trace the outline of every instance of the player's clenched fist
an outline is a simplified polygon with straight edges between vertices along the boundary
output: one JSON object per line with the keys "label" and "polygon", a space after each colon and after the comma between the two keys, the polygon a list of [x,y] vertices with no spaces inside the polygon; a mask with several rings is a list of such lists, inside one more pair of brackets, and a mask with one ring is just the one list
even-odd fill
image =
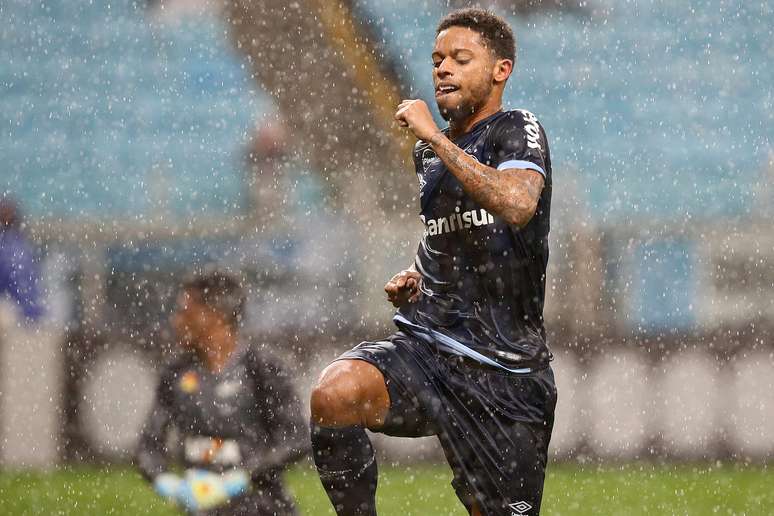
{"label": "player's clenched fist", "polygon": [[419,285],[421,280],[421,276],[417,271],[411,270],[404,270],[391,278],[386,284],[384,288],[389,300],[395,307],[399,307],[409,302],[413,303],[419,298],[420,292]]}
{"label": "player's clenched fist", "polygon": [[435,122],[427,105],[423,100],[404,100],[399,105],[394,117],[401,126],[409,128],[417,138],[422,140],[427,141],[440,130]]}

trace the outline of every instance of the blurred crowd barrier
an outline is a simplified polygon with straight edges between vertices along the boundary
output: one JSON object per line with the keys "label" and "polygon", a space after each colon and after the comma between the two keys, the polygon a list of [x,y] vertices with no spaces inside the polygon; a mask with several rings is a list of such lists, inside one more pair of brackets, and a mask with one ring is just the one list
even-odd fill
{"label": "blurred crowd barrier", "polygon": [[49,467],[58,463],[61,456],[61,419],[62,381],[66,371],[62,367],[62,330],[54,327],[27,326],[19,323],[15,307],[7,302],[0,302],[0,464],[22,466]]}
{"label": "blurred crowd barrier", "polygon": [[651,351],[618,343],[587,357],[568,351],[558,352],[554,365],[560,395],[552,449],[554,456],[565,458],[597,457],[616,460],[660,458],[758,460],[770,459],[774,448],[774,430],[768,422],[774,417],[774,358],[771,349],[751,349],[747,346],[725,352],[709,349],[702,341],[675,343],[679,349]]}
{"label": "blurred crowd barrier", "polygon": [[[769,276],[760,270],[774,255],[772,244],[750,223],[747,232],[731,228],[704,234],[656,232],[651,228],[558,230],[554,237],[546,313],[559,396],[551,455],[560,460],[672,459],[677,460],[770,460],[774,452],[774,397],[774,357]],[[227,238],[216,241],[157,235],[157,240],[110,241],[79,254],[55,253],[48,244],[49,255],[70,265],[44,268],[67,276],[58,281],[62,289],[47,306],[60,319],[26,324],[11,304],[5,302],[0,327],[0,457],[6,466],[43,466],[76,461],[118,462],[128,459],[154,391],[157,369],[176,353],[166,320],[181,277],[196,260],[216,259],[240,270],[250,292],[247,329],[270,352],[286,359],[296,376],[299,395],[305,403],[317,373],[334,357],[362,340],[392,333],[390,306],[381,300],[371,303],[361,291],[382,289],[355,273],[357,264],[342,266],[342,249],[313,247],[310,239],[277,250],[268,244]],[[378,437],[377,446],[391,459],[409,461],[442,458],[434,438],[413,440]],[[671,251],[639,260],[635,248],[659,249],[655,241],[690,242],[689,277],[667,263],[671,257],[684,262],[684,254]],[[402,263],[393,256],[387,256],[384,270]],[[657,289],[654,307],[642,290]]]}

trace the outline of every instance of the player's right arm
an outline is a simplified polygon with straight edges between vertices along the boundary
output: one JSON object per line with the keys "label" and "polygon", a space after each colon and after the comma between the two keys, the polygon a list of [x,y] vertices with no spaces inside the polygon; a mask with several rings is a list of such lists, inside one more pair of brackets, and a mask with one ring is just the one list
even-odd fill
{"label": "player's right arm", "polygon": [[[420,295],[421,274],[417,270],[415,262],[406,269],[396,274],[385,284],[384,289],[387,294],[388,301],[395,307],[399,308],[407,303],[411,303],[416,302]],[[416,173],[421,178],[422,166],[422,154],[424,143],[420,141],[414,146],[413,159]]]}
{"label": "player's right arm", "polygon": [[165,372],[162,376],[156,391],[154,402],[143,426],[134,458],[139,471],[152,484],[158,476],[166,472],[168,467],[167,448],[166,444],[169,430],[172,422],[172,387],[173,375],[169,372]]}
{"label": "player's right arm", "polygon": [[421,275],[416,269],[413,263],[409,268],[394,275],[386,284],[384,288],[390,302],[396,307],[400,307],[407,303],[413,303],[419,298],[420,290]]}
{"label": "player's right arm", "polygon": [[242,467],[255,479],[272,472],[280,471],[303,456],[308,452],[307,422],[302,416],[303,411],[289,372],[280,362],[255,350],[251,350],[248,365],[248,370],[254,381],[256,399],[260,400],[258,406],[253,408],[267,433],[264,437],[259,437],[253,432],[247,432],[240,445],[240,451],[243,457]]}
{"label": "player's right arm", "polygon": [[[416,137],[429,143],[433,151],[460,183],[463,189],[482,207],[514,226],[523,227],[531,220],[535,213],[545,182],[545,169],[527,161],[514,157],[504,162],[509,167],[493,167],[482,163],[459,147],[443,132],[436,125],[425,102],[421,100],[404,100],[400,105],[395,117],[399,124],[409,128]],[[498,153],[519,157],[518,147],[524,144],[526,133],[522,134],[517,134],[507,144],[508,149],[500,149]],[[535,118],[535,123],[530,125],[536,139],[539,129]],[[529,143],[541,147],[537,140]]]}

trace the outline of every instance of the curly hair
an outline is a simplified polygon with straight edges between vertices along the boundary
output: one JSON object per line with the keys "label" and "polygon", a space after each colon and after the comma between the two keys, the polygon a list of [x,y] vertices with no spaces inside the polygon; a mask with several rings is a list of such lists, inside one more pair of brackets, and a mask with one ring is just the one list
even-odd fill
{"label": "curly hair", "polygon": [[184,290],[194,293],[204,304],[222,314],[233,327],[238,327],[242,320],[245,302],[245,294],[237,278],[221,270],[207,268],[203,271],[191,274],[185,279],[182,286]]}
{"label": "curly hair", "polygon": [[515,37],[512,30],[506,20],[490,11],[478,8],[466,8],[453,11],[445,16],[439,23],[436,32],[436,36],[441,32],[451,27],[464,27],[479,33],[484,43],[498,59],[508,59],[515,62],[516,50]]}

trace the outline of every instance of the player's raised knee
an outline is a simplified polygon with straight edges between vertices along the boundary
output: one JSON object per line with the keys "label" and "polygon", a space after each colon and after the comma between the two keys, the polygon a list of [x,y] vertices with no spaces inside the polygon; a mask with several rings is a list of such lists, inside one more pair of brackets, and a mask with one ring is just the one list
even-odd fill
{"label": "player's raised knee", "polygon": [[330,365],[322,372],[317,383],[312,390],[310,404],[312,420],[319,425],[335,427],[346,426],[360,423],[358,406],[361,397],[360,386],[356,377],[352,372],[352,367],[345,362],[341,361]]}
{"label": "player's raised knee", "polygon": [[381,373],[373,366],[365,362],[356,360],[342,360],[329,365],[321,374],[319,380],[312,390],[310,404],[312,421],[317,424],[328,427],[339,427],[357,425],[372,427],[380,425],[389,406],[389,400]]}

